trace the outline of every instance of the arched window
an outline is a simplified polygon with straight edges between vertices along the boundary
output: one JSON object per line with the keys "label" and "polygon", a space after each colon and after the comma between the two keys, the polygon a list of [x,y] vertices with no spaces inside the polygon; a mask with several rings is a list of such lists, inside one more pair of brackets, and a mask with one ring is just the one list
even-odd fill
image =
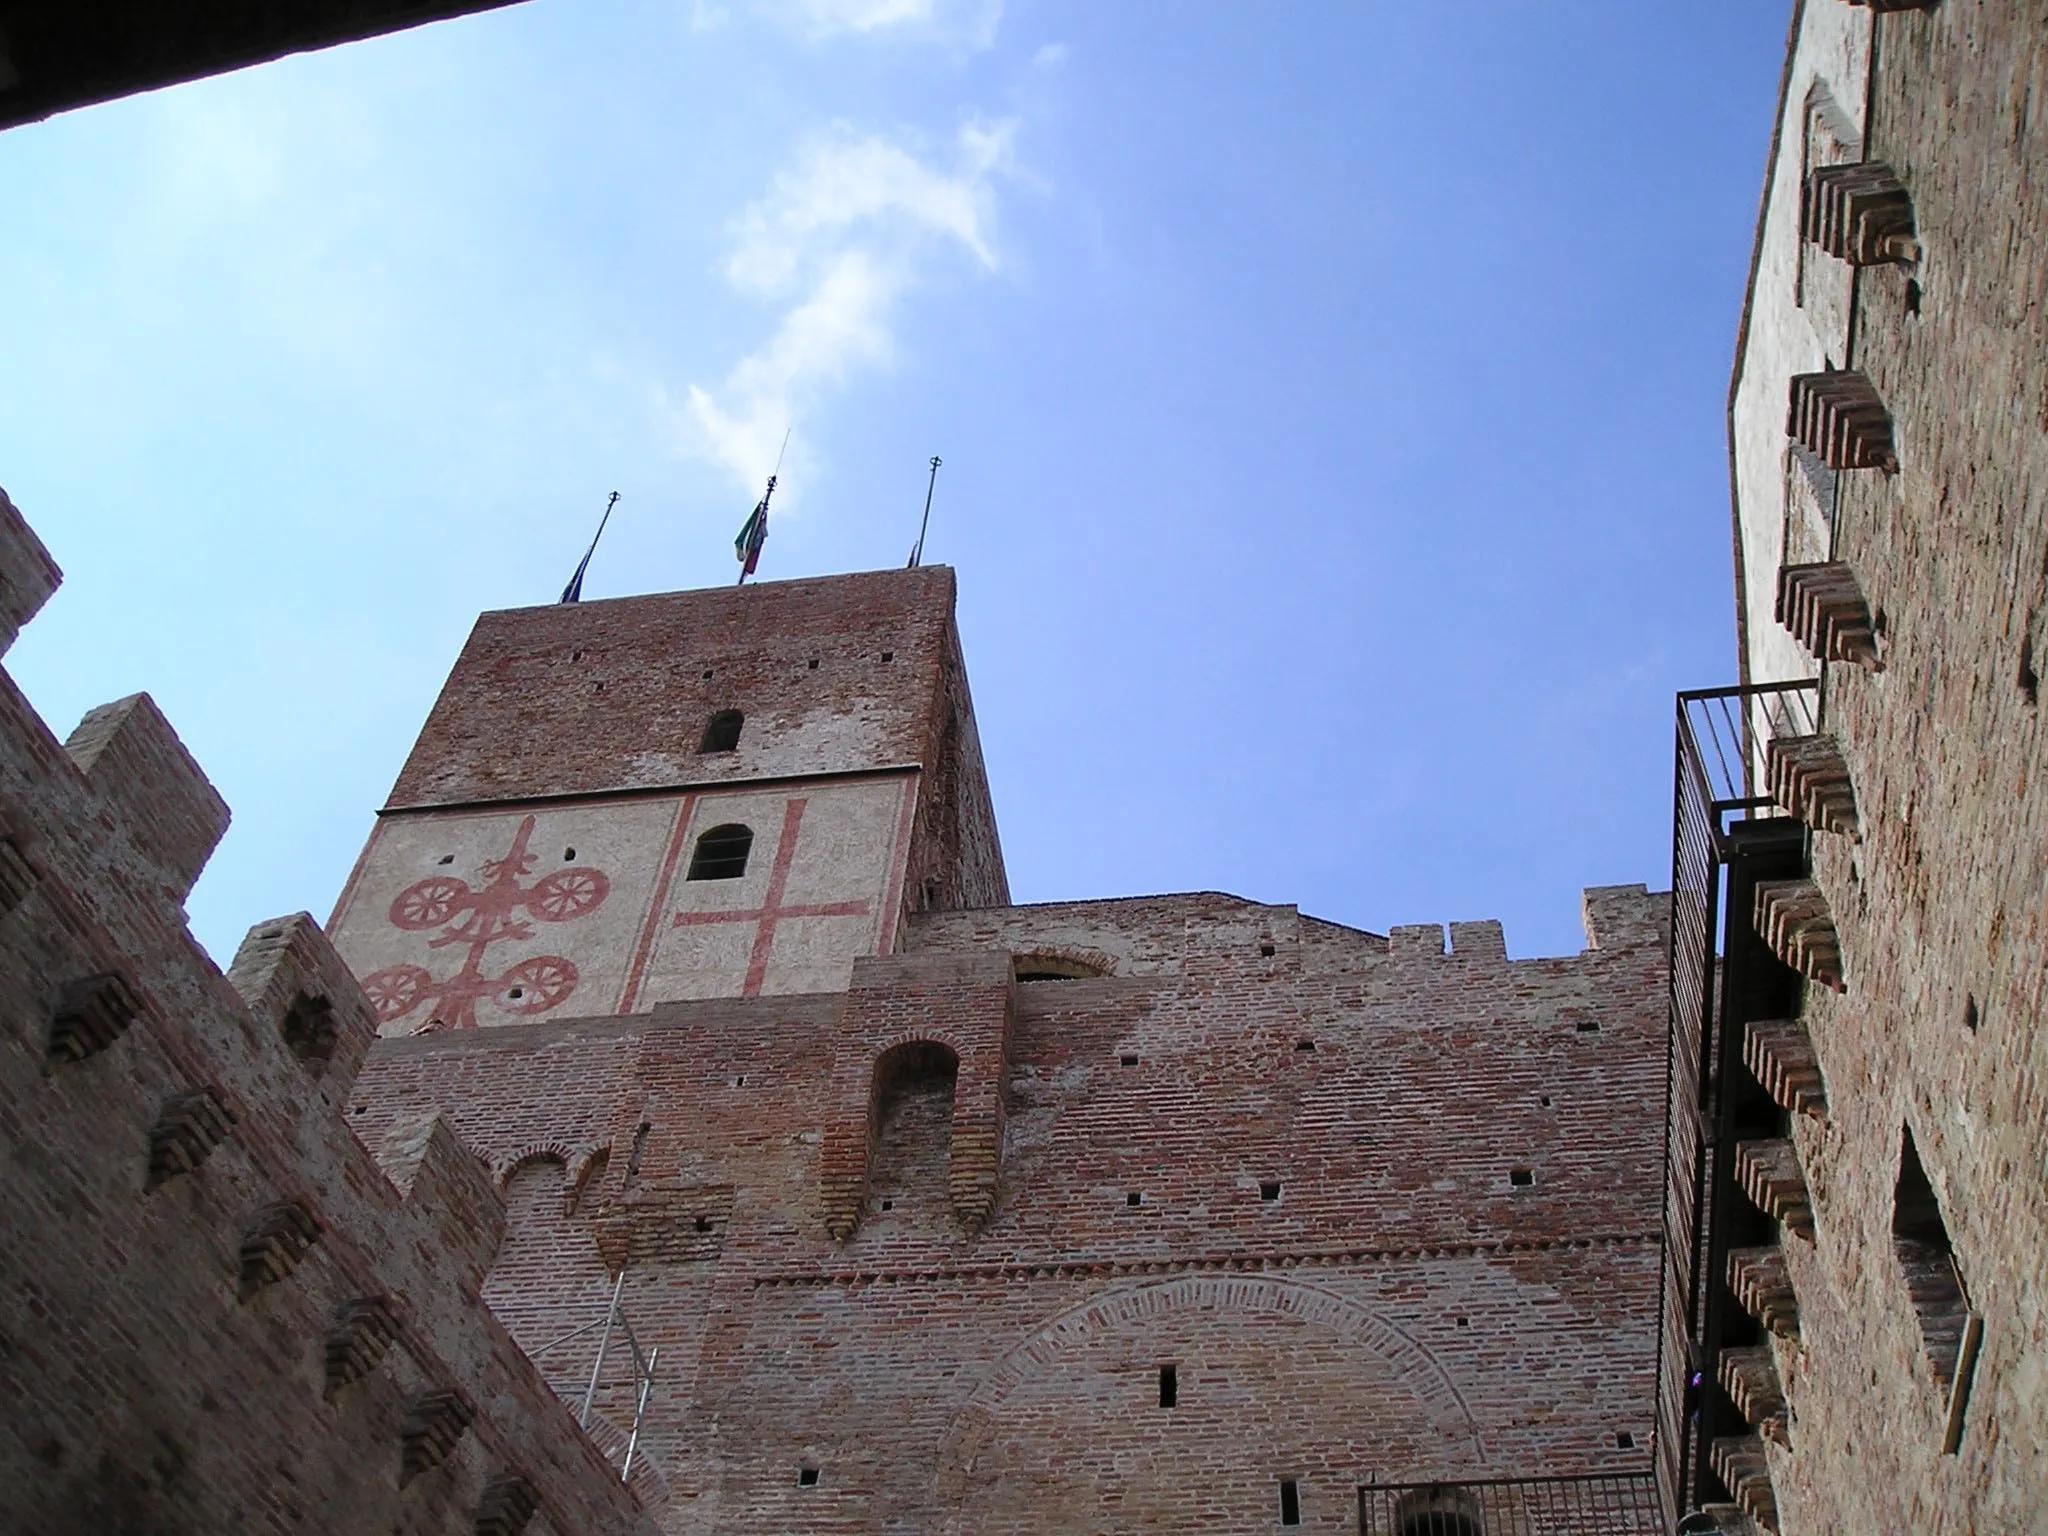
{"label": "arched window", "polygon": [[753,835],[749,827],[739,824],[725,824],[706,831],[697,841],[687,876],[690,881],[734,879],[742,877],[746,871]]}
{"label": "arched window", "polygon": [[743,713],[738,710],[726,710],[714,714],[707,724],[698,749],[701,755],[734,751],[738,745],[744,721]]}

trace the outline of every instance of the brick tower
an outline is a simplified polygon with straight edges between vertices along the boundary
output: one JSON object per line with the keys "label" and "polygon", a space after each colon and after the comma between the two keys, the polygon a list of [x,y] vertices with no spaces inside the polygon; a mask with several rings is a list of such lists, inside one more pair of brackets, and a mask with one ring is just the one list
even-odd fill
{"label": "brick tower", "polygon": [[1649,1465],[1660,1246],[1666,901],[1635,886],[1588,892],[1585,954],[1513,962],[1495,922],[1422,924],[1380,936],[1219,893],[1010,906],[955,628],[952,573],[928,568],[488,614],[471,637],[338,906],[333,937],[383,1021],[348,1114],[366,1139],[440,1112],[494,1172],[508,1220],[481,1294],[669,1532],[1241,1530],[1288,1526],[1382,1536],[1548,1530],[1568,1536],[1646,1536],[1657,1527]]}
{"label": "brick tower", "polygon": [[856,958],[894,951],[906,912],[934,906],[1002,905],[1008,894],[953,616],[953,573],[937,568],[490,613],[478,622],[339,903],[330,928],[392,1033],[465,1028],[561,1014],[634,1014],[666,1000],[842,991]]}

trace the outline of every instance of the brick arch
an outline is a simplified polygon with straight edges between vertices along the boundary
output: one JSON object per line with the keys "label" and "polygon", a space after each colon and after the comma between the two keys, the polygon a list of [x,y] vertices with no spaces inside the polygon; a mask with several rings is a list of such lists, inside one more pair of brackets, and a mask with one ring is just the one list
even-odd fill
{"label": "brick arch", "polygon": [[498,1192],[504,1194],[517,1174],[527,1166],[542,1162],[559,1163],[563,1169],[563,1214],[573,1214],[585,1187],[593,1173],[601,1170],[609,1152],[609,1142],[577,1144],[550,1138],[527,1142],[491,1163],[491,1173]]}
{"label": "brick arch", "polygon": [[565,1143],[548,1140],[527,1143],[509,1154],[494,1160],[491,1170],[496,1187],[502,1195],[519,1171],[530,1164],[541,1162],[556,1162],[564,1166],[565,1174],[572,1154]]}
{"label": "brick arch", "polygon": [[1084,970],[1094,977],[1109,977],[1117,974],[1117,962],[1115,957],[1100,951],[1079,946],[1034,944],[1029,950],[1015,952],[1013,959],[1013,969],[1019,973],[1032,969],[1032,961],[1044,961],[1067,964]]}
{"label": "brick arch", "polygon": [[1437,1434],[1469,1446],[1475,1468],[1486,1468],[1490,1457],[1475,1417],[1449,1373],[1426,1346],[1373,1309],[1326,1288],[1264,1273],[1190,1273],[1162,1280],[1119,1285],[1053,1316],[1012,1347],[977,1387],[941,1442],[936,1483],[939,1492],[957,1505],[966,1492],[973,1461],[998,1437],[1001,1404],[1025,1381],[1057,1367],[1063,1357],[1124,1324],[1175,1312],[1200,1310],[1284,1316],[1320,1324],[1353,1341],[1424,1407]]}

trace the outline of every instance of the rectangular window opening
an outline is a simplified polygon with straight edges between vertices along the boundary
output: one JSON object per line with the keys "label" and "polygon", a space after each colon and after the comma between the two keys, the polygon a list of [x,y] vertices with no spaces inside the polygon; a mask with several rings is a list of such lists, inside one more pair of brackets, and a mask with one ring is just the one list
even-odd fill
{"label": "rectangular window opening", "polygon": [[1279,1181],[1264,1181],[1259,1185],[1260,1197],[1263,1201],[1271,1202],[1276,1201],[1280,1198],[1282,1186]]}
{"label": "rectangular window opening", "polygon": [[1125,1067],[1129,1067],[1136,1066],[1139,1062],[1139,1056],[1135,1054],[1124,1054],[1120,1056],[1120,1064]]}
{"label": "rectangular window opening", "polygon": [[817,1467],[809,1466],[801,1466],[798,1473],[798,1485],[804,1487],[816,1486],[819,1482],[820,1472]]}
{"label": "rectangular window opening", "polygon": [[1126,1205],[1133,1208],[1140,1206],[1142,1202],[1142,1197],[1140,1193],[1134,1191],[1126,1193]]}
{"label": "rectangular window opening", "polygon": [[1281,1480],[1279,1487],[1280,1509],[1280,1522],[1282,1526],[1299,1526],[1301,1522],[1299,1490],[1298,1481],[1290,1478]]}
{"label": "rectangular window opening", "polygon": [[1527,1187],[1533,1185],[1534,1179],[1533,1170],[1528,1168],[1515,1168],[1510,1170],[1510,1183],[1516,1187]]}
{"label": "rectangular window opening", "polygon": [[1174,1408],[1177,1404],[1177,1366],[1170,1364],[1164,1364],[1159,1367],[1158,1380],[1159,1406],[1163,1408]]}
{"label": "rectangular window opening", "polygon": [[1295,1051],[1305,1053],[1314,1053],[1317,1048],[1314,1039],[1303,1039],[1296,1042]]}

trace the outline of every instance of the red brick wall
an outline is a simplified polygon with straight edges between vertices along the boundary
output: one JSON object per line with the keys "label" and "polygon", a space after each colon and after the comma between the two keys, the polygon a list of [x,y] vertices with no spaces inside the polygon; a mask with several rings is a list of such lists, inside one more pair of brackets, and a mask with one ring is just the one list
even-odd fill
{"label": "red brick wall", "polygon": [[[146,696],[94,713],[66,751],[0,674],[0,1160],[0,1403],[0,1527],[31,1533],[197,1531],[470,1533],[489,1480],[515,1474],[531,1482],[542,1508],[528,1532],[647,1532],[647,1520],[475,1292],[503,1235],[503,1211],[489,1177],[439,1119],[382,1117],[373,1155],[348,1122],[349,1093],[375,1028],[368,1001],[304,914],[257,926],[225,978],[186,932],[182,900],[225,822],[225,809]],[[363,1377],[328,1390],[327,1341],[344,1306],[374,1297],[388,1304],[392,1341]],[[445,1461],[400,1481],[406,1418],[424,1394],[446,1392],[474,1414]],[[314,1240],[267,1284],[251,1284],[251,1244],[284,1204],[297,1208]],[[163,1161],[177,1124],[211,1128],[186,1144],[196,1164]],[[0,497],[0,548],[24,547],[13,508]],[[75,1001],[89,992],[105,1011],[79,1016]]]}
{"label": "red brick wall", "polygon": [[[1277,1480],[1300,1480],[1305,1529],[1355,1530],[1359,1482],[1646,1470],[1656,1315],[1664,1021],[1662,899],[1620,889],[1588,899],[1604,947],[1570,958],[1507,962],[1490,925],[1460,926],[1460,954],[1411,940],[1404,960],[1379,939],[1218,895],[921,915],[902,960],[871,962],[863,994],[666,1004],[645,1019],[576,1021],[380,1043],[356,1091],[363,1126],[438,1103],[500,1168],[547,1145],[572,1162],[604,1143],[609,1157],[569,1217],[552,1170],[514,1178],[514,1228],[486,1294],[529,1345],[600,1313],[603,1259],[635,1253],[624,1294],[639,1339],[664,1351],[648,1434],[675,1530],[960,1530],[1245,1529],[1277,1524]],[[1014,985],[1008,1020],[1002,1155],[995,1211],[979,1231],[956,1212],[950,1175],[961,1132],[914,1093],[881,1132],[860,1226],[848,1242],[826,1236],[826,1156],[849,1095],[832,1070],[854,1032],[883,1041],[889,967],[903,965],[901,1035],[951,1038],[960,1051],[959,1102],[971,1102],[988,962],[1010,952],[1091,953],[1109,976]],[[1180,1405],[1158,1407],[1158,1366],[1178,1367]],[[607,1415],[628,1417],[623,1376],[599,1396]],[[549,1369],[577,1381],[589,1359]]]}
{"label": "red brick wall", "polygon": [[[2048,808],[2041,706],[2022,673],[2048,670],[2048,352],[2043,333],[2048,241],[2048,30],[2039,7],[1947,0],[1941,6],[1879,16],[1868,145],[1909,188],[1924,256],[1918,268],[1866,268],[1858,275],[1853,365],[1867,372],[1893,415],[1901,472],[1847,474],[1835,541],[1880,617],[1883,671],[1829,667],[1826,716],[1852,775],[1862,838],[1815,835],[1815,871],[1840,930],[1847,994],[1810,987],[1805,1021],[1827,1086],[1827,1121],[1795,1115],[1793,1130],[1815,1207],[1815,1241],[1783,1244],[1799,1297],[1801,1346],[1777,1351],[1794,1419],[1790,1445],[1770,1457],[1785,1530],[2035,1531],[2048,1513],[2048,1032],[2041,1028],[2048,963]],[[1941,1453],[1947,1396],[1931,1370],[1890,1228],[1902,1130],[1911,1128],[1985,1334],[1958,1452]]]}
{"label": "red brick wall", "polygon": [[[402,807],[829,773],[934,762],[955,587],[950,568],[929,567],[486,613],[480,618],[393,789],[390,805]],[[696,752],[708,719],[730,708],[747,717],[737,751],[707,755]]]}

